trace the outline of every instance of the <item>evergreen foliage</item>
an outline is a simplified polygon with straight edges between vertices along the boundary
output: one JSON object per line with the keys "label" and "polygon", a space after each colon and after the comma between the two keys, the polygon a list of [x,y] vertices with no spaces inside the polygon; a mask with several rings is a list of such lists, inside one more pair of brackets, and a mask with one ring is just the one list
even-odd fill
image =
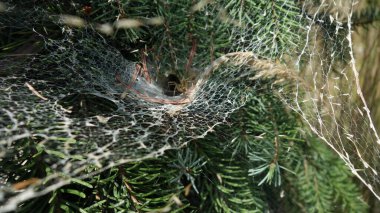
{"label": "evergreen foliage", "polygon": [[[362,199],[359,189],[347,167],[327,146],[305,131],[299,117],[293,112],[286,108],[269,86],[272,82],[253,82],[264,86],[256,91],[252,91],[251,100],[240,110],[232,115],[227,124],[219,127],[205,138],[191,142],[188,146],[177,150],[171,150],[158,158],[124,164],[83,179],[68,179],[71,184],[61,187],[53,192],[26,202],[20,205],[18,212],[201,212],[365,212],[368,207]],[[303,27],[299,20],[301,13],[297,1],[229,0],[208,1],[202,9],[194,11],[194,5],[199,1],[179,0],[134,0],[96,1],[43,1],[34,3],[35,8],[42,7],[47,14],[41,14],[37,9],[38,19],[45,20],[41,26],[53,31],[53,36],[59,36],[56,26],[45,19],[51,14],[67,13],[80,16],[90,23],[113,23],[116,19],[127,18],[143,20],[161,16],[165,21],[162,27],[145,27],[120,29],[107,40],[131,59],[141,60],[140,52],[132,52],[136,49],[143,49],[156,65],[163,68],[164,72],[184,75],[192,49],[196,48],[195,62],[194,67],[202,66],[231,49],[235,34],[241,32],[240,24],[249,27],[248,41],[257,45],[258,55],[273,58],[277,58],[297,48],[300,35],[299,29]],[[46,176],[50,171],[48,166],[40,160],[46,155],[60,155],[38,145],[34,138],[18,141],[18,153],[9,153],[1,164],[0,169],[11,176],[10,182]],[[33,34],[30,28],[22,26],[15,32],[11,29],[6,29],[0,38],[2,54],[9,53],[22,46],[24,41]],[[10,1],[9,3],[28,9],[17,1]],[[220,17],[209,18],[217,10]],[[93,172],[96,168],[90,166],[86,171]],[[82,30],[91,30],[94,25]],[[85,6],[92,8],[87,12]],[[243,47],[245,41],[240,41]]]}
{"label": "evergreen foliage", "polygon": [[[278,212],[365,212],[367,207],[361,196],[357,185],[353,182],[352,175],[341,160],[324,145],[314,138],[303,132],[297,117],[286,109],[269,88],[256,93],[248,105],[232,116],[231,125],[221,126],[211,135],[201,140],[195,141],[185,148],[168,152],[160,158],[130,163],[110,169],[93,177],[82,180],[73,179],[70,185],[61,188],[50,194],[35,199],[22,205],[19,212],[36,212],[57,211],[92,212],[107,211],[116,212],[129,210],[139,212],[261,212],[269,211]],[[41,149],[28,164],[24,165],[16,174],[20,174],[27,168],[34,172],[50,170],[47,165],[38,164],[37,157],[44,154]],[[29,172],[24,178],[39,176]]]}

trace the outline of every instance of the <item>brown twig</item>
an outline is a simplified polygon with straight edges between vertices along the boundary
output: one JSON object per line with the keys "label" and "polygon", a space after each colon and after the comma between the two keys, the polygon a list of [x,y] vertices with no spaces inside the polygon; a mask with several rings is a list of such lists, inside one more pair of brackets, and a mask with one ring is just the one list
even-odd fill
{"label": "brown twig", "polygon": [[196,53],[197,44],[196,39],[192,38],[192,47],[189,53],[189,58],[185,69],[187,73],[188,72],[189,72],[190,69],[192,65],[193,59]]}

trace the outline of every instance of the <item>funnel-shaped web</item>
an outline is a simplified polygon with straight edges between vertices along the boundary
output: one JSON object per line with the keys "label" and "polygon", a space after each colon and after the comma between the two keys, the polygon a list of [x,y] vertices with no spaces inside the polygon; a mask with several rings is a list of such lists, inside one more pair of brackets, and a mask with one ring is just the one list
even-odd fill
{"label": "funnel-shaped web", "polygon": [[[49,54],[32,58],[23,70],[1,79],[1,98],[0,105],[5,107],[1,109],[1,122],[5,124],[1,129],[1,156],[8,160],[9,154],[17,152],[15,144],[32,139],[33,143],[50,154],[46,159],[57,175],[50,184],[60,186],[63,180],[57,180],[68,175],[74,177],[81,176],[84,169],[91,165],[104,169],[127,162],[158,156],[168,149],[178,148],[193,140],[205,137],[216,125],[226,122],[230,114],[243,105],[255,89],[255,84],[248,78],[254,76],[255,70],[248,66],[242,68],[241,56],[247,60],[253,59],[253,54],[235,53],[227,55],[216,60],[202,71],[187,91],[175,96],[165,95],[165,88],[155,80],[154,71],[148,66],[147,72],[135,63],[124,59],[118,51],[105,43],[99,35],[89,33],[73,43],[69,38],[59,41],[45,40]],[[20,199],[25,199],[36,194],[22,194]],[[40,194],[53,188],[46,188]]]}
{"label": "funnel-shaped web", "polygon": [[[322,2],[316,7],[307,3],[302,4],[303,14],[298,22],[304,24],[299,37],[299,53],[290,57],[282,56],[286,64],[256,56],[255,52],[285,52],[275,44],[261,43],[260,30],[264,31],[266,26],[243,26],[232,21],[231,39],[235,40],[230,50],[223,56],[197,67],[194,78],[181,90],[177,88],[179,82],[174,82],[174,87],[169,85],[171,81],[159,75],[150,57],[142,64],[125,59],[119,51],[107,43],[106,39],[90,28],[65,32],[65,38],[52,39],[35,32],[35,36],[44,42],[44,53],[21,59],[9,57],[1,58],[0,83],[0,152],[1,163],[16,161],[25,152],[45,151],[44,161],[53,170],[52,174],[32,187],[18,191],[11,187],[7,182],[9,175],[0,171],[0,184],[8,184],[0,192],[0,200],[4,211],[15,209],[18,203],[46,193],[69,183],[71,178],[84,178],[92,174],[83,171],[92,166],[94,173],[128,162],[159,156],[166,150],[185,146],[188,142],[204,137],[219,124],[228,123],[229,115],[244,105],[263,82],[270,82],[275,93],[292,109],[299,114],[314,133],[334,150],[347,164],[355,175],[379,198],[380,191],[378,173],[380,169],[377,160],[379,156],[379,139],[358,83],[358,74],[353,53],[351,18],[354,4],[350,4],[347,11],[335,11],[331,9],[334,3]],[[278,38],[277,32],[273,32],[273,42]],[[20,143],[29,146],[20,151]],[[18,22],[18,26],[34,24]]]}

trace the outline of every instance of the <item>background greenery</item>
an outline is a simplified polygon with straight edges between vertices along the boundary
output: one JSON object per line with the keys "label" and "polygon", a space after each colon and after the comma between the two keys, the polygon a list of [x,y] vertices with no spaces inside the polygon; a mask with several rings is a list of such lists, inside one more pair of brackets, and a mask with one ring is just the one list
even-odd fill
{"label": "background greenery", "polygon": [[[260,81],[261,89],[253,92],[252,99],[241,109],[232,115],[227,124],[220,126],[204,139],[194,141],[182,149],[169,151],[159,158],[130,163],[110,169],[95,176],[82,180],[73,179],[72,183],[44,196],[23,203],[18,207],[19,212],[195,212],[360,212],[375,211],[375,201],[358,182],[338,156],[314,136],[308,132],[299,117],[280,101],[267,81]],[[50,38],[60,38],[61,27],[51,21],[56,14],[69,14],[78,16],[92,24],[81,30],[89,30],[99,23],[113,23],[117,18],[143,19],[162,16],[165,21],[162,25],[136,28],[119,29],[104,38],[128,59],[136,61],[141,60],[140,52],[132,52],[136,49],[143,50],[166,69],[184,79],[190,51],[196,41],[197,51],[194,60],[194,67],[201,67],[223,54],[240,50],[234,46],[233,35],[239,32],[233,22],[215,20],[191,9],[199,1],[179,0],[152,0],[78,1],[11,1],[5,3],[17,5],[21,11],[35,11],[36,24],[32,27],[39,32],[46,31]],[[306,16],[302,11],[303,1],[274,1],[254,0],[248,1],[227,0],[210,3],[224,5],[221,15],[249,27],[250,42],[258,45],[257,55],[282,61],[281,56],[290,57],[303,45],[299,43],[304,23],[299,17]],[[379,31],[377,27],[379,1],[368,1],[361,2],[355,17],[355,43],[364,45],[355,49],[363,56],[361,70],[363,78],[363,87],[379,127],[377,72],[379,62]],[[42,160],[48,153],[36,145],[32,139],[17,141],[20,151],[17,160],[2,162],[1,168],[13,177],[21,176],[23,180],[50,175],[49,166]],[[0,34],[0,57],[12,54],[25,54],[43,52],[43,43],[36,37],[30,26],[26,27],[16,19],[8,19],[15,26],[3,28]],[[272,31],[278,35],[274,41]],[[21,164],[27,158],[28,164]],[[88,172],[95,170],[89,166]]]}

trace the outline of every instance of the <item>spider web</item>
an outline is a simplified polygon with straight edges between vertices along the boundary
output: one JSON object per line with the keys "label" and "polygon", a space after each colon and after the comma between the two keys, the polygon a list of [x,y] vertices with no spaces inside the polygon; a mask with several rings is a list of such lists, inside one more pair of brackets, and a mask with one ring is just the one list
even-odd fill
{"label": "spider web", "polygon": [[[379,157],[378,146],[380,142],[378,134],[373,122],[367,105],[360,87],[359,78],[359,73],[356,67],[356,62],[353,52],[353,39],[352,18],[354,9],[358,2],[339,2],[341,10],[337,10],[324,1],[316,8],[317,13],[309,17],[310,24],[306,27],[308,39],[295,65],[297,70],[303,70],[305,76],[309,78],[304,84],[300,82],[297,86],[295,96],[290,104],[291,108],[299,113],[312,130],[320,139],[328,144],[346,163],[350,169],[368,188],[379,200],[379,180],[378,176],[379,166],[374,160]],[[326,49],[317,42],[320,34],[324,35],[324,45],[333,45],[331,49]],[[302,67],[301,62],[306,56],[307,67]],[[324,14],[324,20],[318,17],[319,13]],[[327,25],[323,22],[330,22],[332,26]],[[299,90],[303,87],[303,93]]]}
{"label": "spider web", "polygon": [[[252,79],[276,77],[278,81],[274,83],[279,96],[288,106],[302,117],[304,121],[317,136],[334,150],[347,165],[355,176],[359,178],[379,200],[379,181],[378,172],[380,168],[377,162],[380,153],[378,148],[380,141],[376,128],[371,118],[371,114],[360,87],[359,73],[354,55],[353,30],[353,13],[360,3],[356,1],[332,1],[324,0],[317,3],[305,1],[302,7],[302,12],[304,16],[300,22],[305,23],[303,37],[298,42],[302,44],[298,54],[289,59],[284,56],[285,66],[280,67],[276,65],[259,73]],[[253,33],[258,29],[246,28],[243,32],[239,30],[236,34],[235,39],[239,51],[258,51],[263,52],[270,44],[261,42],[260,34]],[[280,86],[284,80],[296,82],[292,88]],[[269,51],[273,53],[279,51],[274,41]],[[275,40],[278,35],[273,32],[273,39]]]}
{"label": "spider web", "polygon": [[[226,54],[210,62],[198,58],[193,62],[197,65],[196,79],[187,91],[181,94],[169,95],[165,83],[161,82],[157,68],[150,57],[143,65],[127,59],[100,34],[90,26],[80,30],[70,28],[57,21],[56,25],[63,29],[63,38],[56,39],[45,36],[43,32],[34,31],[44,44],[44,53],[22,58],[7,56],[0,60],[0,163],[17,162],[21,166],[28,162],[23,156],[28,152],[32,155],[44,149],[43,161],[52,169],[52,173],[33,186],[18,191],[9,184],[22,180],[22,178],[0,168],[0,182],[3,186],[0,192],[1,211],[13,211],[23,201],[45,194],[70,182],[72,178],[83,178],[120,164],[160,156],[165,150],[179,148],[194,140],[206,137],[218,125],[227,123],[230,115],[245,104],[264,83],[271,83],[274,91],[288,106],[300,115],[313,132],[343,159],[354,174],[380,199],[379,179],[377,173],[380,169],[375,160],[379,155],[378,145],[380,141],[359,85],[359,78],[353,51],[351,19],[356,2],[342,1],[338,7],[336,1],[322,1],[317,4],[306,1],[299,10],[299,21],[304,27],[297,41],[281,38],[281,32],[274,31],[271,26],[253,25],[240,20],[231,21],[231,38],[234,42]],[[37,16],[42,13],[37,7],[23,13],[23,19],[19,17],[17,7],[9,7],[0,18],[0,23],[10,28],[33,28],[44,23]],[[271,33],[274,41],[282,41],[295,48],[283,48],[276,42],[270,43],[262,37],[263,33]],[[205,11],[212,14],[209,19],[219,19],[235,15],[231,11],[224,17],[214,8]],[[280,56],[282,63],[271,60],[271,56]],[[292,29],[279,21],[277,27]],[[289,15],[287,11],[281,17],[285,18]],[[257,56],[257,52],[261,53],[267,57]],[[292,52],[298,46],[299,52]],[[265,17],[266,11],[260,11]],[[276,79],[271,82],[264,79]]]}

